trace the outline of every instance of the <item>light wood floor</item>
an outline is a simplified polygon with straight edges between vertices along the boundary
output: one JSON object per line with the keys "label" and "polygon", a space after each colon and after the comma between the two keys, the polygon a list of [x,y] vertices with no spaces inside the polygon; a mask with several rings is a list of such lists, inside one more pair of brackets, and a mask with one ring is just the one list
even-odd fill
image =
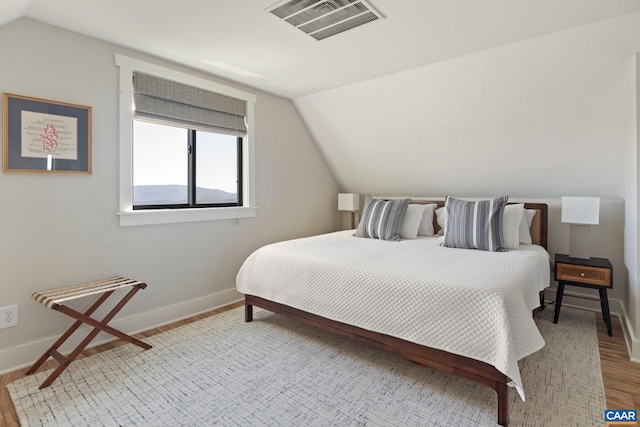
{"label": "light wood floor", "polygon": [[[608,409],[640,409],[640,365],[629,361],[627,350],[618,318],[612,319],[613,331],[613,338],[607,335],[605,323],[598,317],[598,333],[603,379]],[[17,379],[22,378],[27,368],[0,376],[0,426],[7,427],[18,427],[19,423],[6,387],[7,384]],[[142,333],[135,336],[142,339],[231,309],[242,306],[242,303],[236,303],[229,306]],[[124,344],[120,342],[114,342],[83,351],[79,358],[89,356]],[[40,370],[50,369],[58,364],[54,361],[48,361]]]}

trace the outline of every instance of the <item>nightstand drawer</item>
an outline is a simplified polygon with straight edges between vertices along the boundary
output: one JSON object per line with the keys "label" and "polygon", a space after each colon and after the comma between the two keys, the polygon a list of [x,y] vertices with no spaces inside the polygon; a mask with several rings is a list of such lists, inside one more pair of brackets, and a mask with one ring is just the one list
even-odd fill
{"label": "nightstand drawer", "polygon": [[566,264],[558,263],[556,266],[556,280],[584,283],[587,284],[609,287],[611,286],[611,269]]}

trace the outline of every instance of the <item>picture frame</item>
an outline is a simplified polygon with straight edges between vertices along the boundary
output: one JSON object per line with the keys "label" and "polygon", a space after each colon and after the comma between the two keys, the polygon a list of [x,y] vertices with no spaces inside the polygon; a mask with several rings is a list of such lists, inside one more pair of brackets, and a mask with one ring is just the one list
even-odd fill
{"label": "picture frame", "polygon": [[3,173],[81,174],[92,174],[92,110],[90,106],[86,106],[7,93],[3,93],[2,107],[3,113]]}

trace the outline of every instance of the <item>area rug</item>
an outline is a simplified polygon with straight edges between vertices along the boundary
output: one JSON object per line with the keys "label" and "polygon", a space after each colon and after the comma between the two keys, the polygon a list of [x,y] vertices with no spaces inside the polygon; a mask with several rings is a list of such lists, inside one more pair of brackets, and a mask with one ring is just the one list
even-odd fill
{"label": "area rug", "polygon": [[[412,363],[394,355],[256,308],[254,321],[246,324],[242,307],[144,339],[154,347],[144,352],[132,345],[121,346],[74,362],[49,388],[38,390],[38,386],[49,374],[44,372],[12,382],[8,387],[22,426],[368,426],[496,426],[497,401],[495,392],[488,387]],[[546,342],[544,349],[520,361],[527,400],[522,402],[514,390],[510,390],[510,426],[600,426],[605,405],[594,313],[563,308],[559,324],[552,324],[552,310],[535,313],[536,322]]]}

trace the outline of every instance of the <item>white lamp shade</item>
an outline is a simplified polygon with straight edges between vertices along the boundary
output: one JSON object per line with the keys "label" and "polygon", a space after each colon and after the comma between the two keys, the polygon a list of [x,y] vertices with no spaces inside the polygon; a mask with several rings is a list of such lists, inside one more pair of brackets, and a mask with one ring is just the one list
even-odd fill
{"label": "white lamp shade", "polygon": [[338,196],[338,210],[343,211],[349,211],[354,212],[360,210],[360,195],[352,193],[340,193]]}
{"label": "white lamp shade", "polygon": [[562,197],[562,207],[561,222],[575,224],[588,224],[595,225],[599,224],[599,215],[600,199],[597,197]]}

